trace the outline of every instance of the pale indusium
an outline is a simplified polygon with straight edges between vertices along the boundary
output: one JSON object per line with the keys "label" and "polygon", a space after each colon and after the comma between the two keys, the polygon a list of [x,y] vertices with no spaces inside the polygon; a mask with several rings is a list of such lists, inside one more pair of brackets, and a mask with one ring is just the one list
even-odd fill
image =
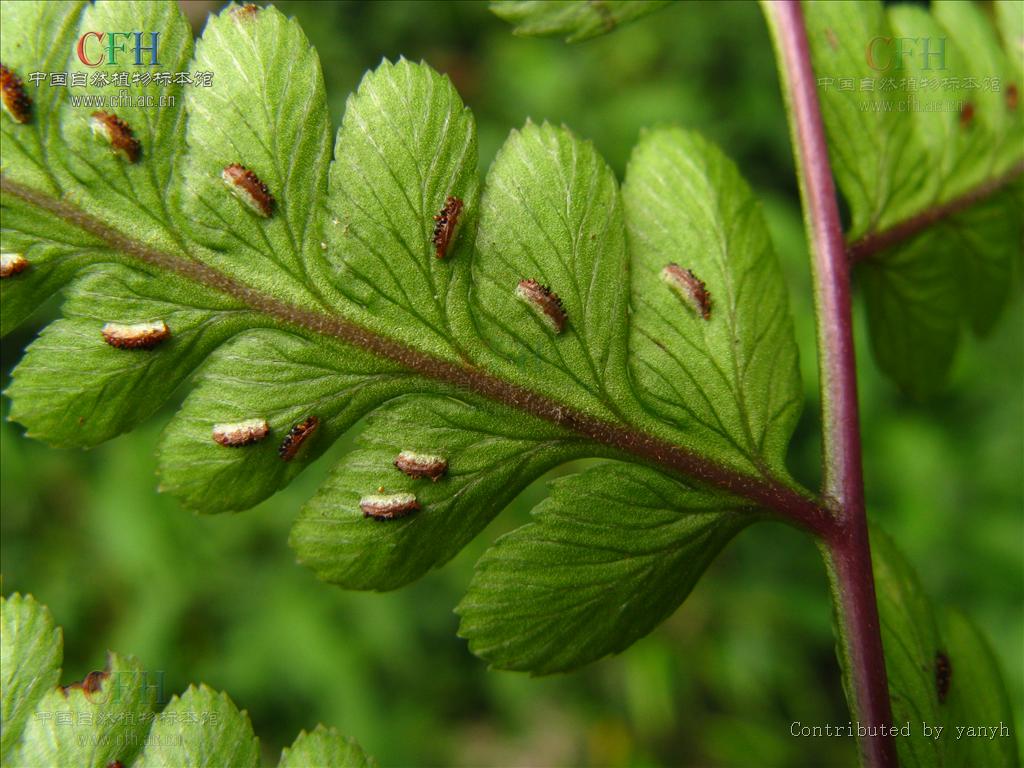
{"label": "pale indusium", "polygon": [[141,158],[141,144],[135,137],[130,125],[115,114],[102,111],[97,111],[92,113],[90,122],[94,135],[101,137],[109,144],[114,152],[122,156],[130,163],[136,163]]}
{"label": "pale indusium", "polygon": [[374,494],[362,497],[360,501],[360,507],[364,516],[378,520],[390,520],[405,517],[420,509],[420,505],[415,495],[410,493],[396,493],[394,494]]}
{"label": "pale indusium", "polygon": [[28,261],[22,254],[16,253],[0,253],[0,278],[7,278],[15,276],[27,269],[29,265]]}
{"label": "pale indusium", "polygon": [[436,483],[446,472],[448,468],[448,461],[443,457],[434,455],[418,453],[413,451],[403,450],[398,455],[394,462],[394,466],[413,479],[427,478]]}
{"label": "pale indusium", "polygon": [[234,195],[250,209],[258,215],[265,218],[270,216],[273,212],[276,202],[267,185],[252,171],[237,163],[232,163],[223,169],[221,176],[224,182]]}
{"label": "pale indusium", "polygon": [[557,334],[563,331],[567,321],[567,317],[560,297],[549,288],[533,279],[524,279],[519,282],[516,289],[516,296],[525,302],[546,325]]}
{"label": "pale indusium", "polygon": [[261,441],[266,438],[269,433],[269,426],[266,420],[261,418],[254,418],[235,423],[215,424],[211,433],[213,440],[219,444],[228,447],[241,447]]}
{"label": "pale indusium", "polygon": [[709,320],[711,316],[711,297],[704,283],[691,270],[683,268],[673,262],[663,268],[661,272],[661,279],[699,316],[705,320]]}
{"label": "pale indusium", "polygon": [[164,321],[154,321],[131,324],[107,323],[103,326],[101,333],[104,340],[111,346],[121,349],[140,349],[147,350],[152,349],[170,337],[170,330]]}

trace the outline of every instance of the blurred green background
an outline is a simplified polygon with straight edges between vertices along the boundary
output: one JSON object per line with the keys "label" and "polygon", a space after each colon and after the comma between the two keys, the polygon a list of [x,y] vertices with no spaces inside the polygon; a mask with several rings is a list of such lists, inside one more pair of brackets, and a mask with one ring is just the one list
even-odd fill
{"label": "blurred green background", "polygon": [[[486,669],[457,637],[453,608],[467,585],[475,561],[497,534],[523,523],[545,488],[537,482],[461,556],[415,585],[389,595],[347,593],[320,583],[296,563],[286,543],[290,522],[344,446],[339,444],[291,487],[239,517],[196,517],[156,491],[153,452],[173,405],[147,427],[90,452],[56,451],[26,439],[16,424],[2,423],[2,590],[31,592],[48,605],[65,629],[67,681],[103,665],[106,648],[136,655],[151,669],[163,671],[167,697],[200,680],[227,691],[251,716],[268,762],[301,730],[322,721],[358,738],[384,765],[545,766],[853,766],[850,740],[791,738],[791,721],[844,723],[848,720],[835,662],[825,581],[814,544],[793,530],[767,523],[746,531],[715,563],[686,604],[658,630],[625,653],[569,675],[538,679]],[[762,199],[790,285],[808,404],[793,444],[791,468],[805,483],[817,484],[819,451],[813,322],[806,253],[787,134],[770,45],[755,3],[681,3],[607,37],[571,47],[557,40],[523,40],[476,2],[281,2],[279,8],[298,18],[321,55],[334,122],[339,124],[347,95],[382,57],[423,59],[451,77],[478,119],[482,168],[486,168],[510,129],[530,118],[565,123],[594,142],[620,176],[641,128],[668,121],[699,129],[730,153]],[[963,346],[948,394],[931,404],[911,403],[880,377],[867,348],[862,307],[857,309],[864,447],[870,515],[897,538],[930,591],[969,614],[993,640],[1019,714],[1024,690],[1024,567],[1024,428],[1024,315],[1019,297],[992,337]],[[4,383],[26,346],[57,309],[54,301],[2,344]],[[214,3],[184,3],[198,33]]]}

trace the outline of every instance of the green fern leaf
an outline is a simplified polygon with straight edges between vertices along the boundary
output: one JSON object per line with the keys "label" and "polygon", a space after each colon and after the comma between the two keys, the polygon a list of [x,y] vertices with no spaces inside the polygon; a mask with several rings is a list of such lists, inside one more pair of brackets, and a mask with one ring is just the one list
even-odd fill
{"label": "green fern leaf", "polygon": [[461,615],[460,634],[469,640],[471,649],[494,666],[543,674],[571,669],[608,654],[620,652],[654,628],[680,605],[712,558],[750,519],[739,502],[693,488],[684,489],[653,471],[634,466],[613,464],[556,481],[551,496],[534,510],[535,521],[501,538],[478,563],[474,579],[458,610]]}
{"label": "green fern leaf", "polygon": [[[933,603],[923,589],[914,570],[885,534],[874,530],[871,543],[882,634],[894,721],[898,728],[910,723],[910,733],[896,739],[901,765],[910,768],[941,765],[953,768],[973,766],[1019,766],[1020,762],[1012,726],[1014,720],[1009,698],[993,653],[979,631],[961,614]],[[1008,728],[997,737],[990,731],[966,736],[965,728],[995,727],[1004,725]],[[925,723],[933,730],[925,733]]]}
{"label": "green fern leaf", "polygon": [[668,4],[669,0],[600,0],[588,2],[578,2],[574,0],[492,0],[490,7],[497,16],[514,25],[514,33],[523,36],[563,36],[568,43],[579,42],[611,32],[623,25],[658,10]]}
{"label": "green fern leaf", "polygon": [[[1019,36],[1015,39],[1009,25],[1019,24],[1020,3],[1000,4],[996,29],[976,3],[936,1],[929,12],[919,7],[866,1],[837,3],[812,1],[804,4],[813,59],[835,176],[852,213],[847,246],[864,290],[872,343],[879,366],[904,389],[920,398],[940,390],[951,366],[962,327],[980,334],[990,329],[1013,294],[1024,252],[1020,175],[1024,167],[1024,110],[1017,104],[1023,85]],[[895,46],[914,41],[904,55]]]}
{"label": "green fern leaf", "polygon": [[2,676],[0,680],[3,728],[0,737],[0,755],[5,761],[13,751],[20,734],[36,706],[59,679],[63,648],[61,631],[55,625],[50,612],[31,597],[16,594],[3,600],[0,621],[1,626],[0,641]]}
{"label": "green fern leaf", "polygon": [[[510,136],[480,184],[473,116],[448,80],[424,64],[382,62],[350,97],[332,154],[319,62],[298,25],[272,9],[228,8],[209,21],[192,57],[187,27],[173,4],[101,2],[88,7],[40,5],[3,9],[5,28],[60,30],[68,48],[80,28],[167,28],[162,57],[213,84],[165,93],[151,83],[149,96],[176,96],[172,105],[123,112],[139,147],[121,155],[95,137],[82,110],[38,87],[31,123],[4,122],[2,250],[23,254],[29,269],[3,279],[7,331],[50,291],[67,282],[63,316],[44,330],[13,373],[11,415],[35,437],[57,445],[90,447],[136,427],[187,382],[191,387],[159,447],[161,487],[202,512],[247,509],[286,485],[360,419],[370,414],[360,447],[341,460],[294,526],[291,542],[300,559],[325,580],[358,589],[395,589],[455,556],[523,487],[554,466],[579,458],[615,459],[623,481],[656,488],[651,537],[679,565],[657,586],[625,577],[621,594],[650,614],[553,658],[521,637],[497,663],[543,671],[566,668],[624,648],[678,606],[715,553],[745,525],[784,505],[804,525],[826,513],[785,472],[785,451],[802,404],[794,338],[781,276],[759,207],[733,164],[703,138],[671,128],[649,133],[636,148],[623,192],[598,150],[565,128],[528,123]],[[630,548],[634,512],[619,503],[594,539],[565,540],[566,551],[584,563],[592,546]],[[465,605],[487,614],[484,595],[514,588],[515,573],[484,567]],[[34,72],[51,49],[15,49],[11,66]],[[601,477],[588,472],[571,481],[584,497]],[[597,574],[585,569],[560,572],[568,587]],[[573,626],[602,621],[601,611],[580,610]],[[505,542],[484,563],[498,563],[513,549]],[[466,633],[487,624],[465,613]],[[538,523],[511,538],[530,542]]]}
{"label": "green fern leaf", "polygon": [[[16,594],[0,600],[1,646],[4,672],[0,692],[3,702],[3,738],[0,757],[4,765],[31,768],[38,766],[81,766],[85,768],[109,768],[112,764],[140,768],[194,766],[255,768],[260,765],[259,747],[247,715],[225,695],[200,684],[175,697],[160,711],[155,711],[161,688],[137,660],[110,653],[104,670],[90,673],[83,681],[62,687],[57,685],[62,659],[61,635],[47,609],[30,597]],[[302,732],[291,747],[284,750],[279,765],[325,768],[371,768],[377,764],[352,740],[341,737],[336,731],[319,726],[311,733]]]}

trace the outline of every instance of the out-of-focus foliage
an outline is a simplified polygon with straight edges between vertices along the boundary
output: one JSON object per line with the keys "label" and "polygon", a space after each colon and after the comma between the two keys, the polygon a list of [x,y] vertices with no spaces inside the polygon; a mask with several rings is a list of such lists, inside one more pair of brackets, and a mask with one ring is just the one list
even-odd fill
{"label": "out-of-focus foliage", "polygon": [[894,724],[910,724],[909,733],[896,740],[901,768],[997,766],[1020,766],[1015,733],[1011,729],[995,737],[964,736],[966,728],[985,730],[1011,724],[1013,717],[1003,681],[987,642],[968,619],[931,599],[920,583],[914,568],[908,563],[894,542],[879,530],[875,530],[871,542],[880,620]]}
{"label": "out-of-focus foliage", "polygon": [[[815,0],[804,4],[808,35],[834,172],[852,216],[846,234],[849,243],[869,242],[881,233],[936,206],[948,204],[977,188],[1019,175],[1024,165],[1024,112],[1018,103],[1024,84],[1020,68],[1021,40],[1009,28],[1011,17],[1024,15],[1024,5],[1017,0],[1002,3],[1005,12],[988,19],[981,4],[959,0],[934,0],[929,10],[902,2],[885,7],[880,0],[852,0],[842,3]],[[878,364],[905,390],[920,398],[943,390],[963,326],[980,335],[989,332],[1020,285],[1020,266],[1024,253],[1024,187],[1019,178],[983,202],[942,220],[922,233],[860,260],[857,272],[865,293],[873,351]]]}
{"label": "out-of-focus foliage", "polygon": [[[65,677],[83,676],[110,646],[163,665],[166,691],[182,690],[195,678],[226,691],[249,712],[269,766],[298,730],[322,722],[354,735],[384,765],[747,766],[753,753],[762,765],[854,765],[854,745],[846,740],[792,738],[789,725],[847,722],[831,635],[826,580],[808,538],[779,526],[755,525],[726,548],[679,612],[624,654],[570,675],[541,679],[488,671],[456,636],[457,618],[452,612],[486,543],[523,522],[545,491],[534,486],[447,567],[396,593],[358,594],[327,588],[294,561],[285,539],[294,514],[338,457],[339,446],[285,490],[237,520],[193,516],[168,497],[155,495],[153,452],[161,423],[88,452],[57,451],[24,439],[12,424],[2,424],[0,455],[4,592],[31,591],[54,611],[67,633]],[[806,256],[787,133],[767,32],[754,3],[683,3],[580,46],[517,37],[481,3],[379,2],[371,3],[281,2],[280,10],[297,16],[321,55],[334,126],[339,124],[345,96],[383,56],[422,59],[451,76],[477,117],[482,167],[486,169],[510,127],[531,118],[565,123],[594,142],[620,177],[641,128],[671,121],[699,130],[724,148],[761,198],[789,286],[805,388],[813,399],[817,376]],[[873,368],[862,321],[857,328],[866,470],[872,513],[899,542],[929,591],[966,610],[993,640],[1019,714],[1024,687],[1021,542],[1022,397],[1024,320],[1019,299],[990,339],[959,350],[948,395],[925,408],[908,402]],[[804,482],[815,484],[820,449],[814,400],[804,411],[790,455],[790,468]],[[41,312],[34,328],[24,327],[2,344],[5,377],[47,316]],[[298,641],[303,652],[281,662]]]}
{"label": "out-of-focus foliage", "polygon": [[[16,594],[0,600],[2,663],[3,736],[0,760],[6,765],[33,768],[45,765],[97,768],[128,765],[138,768],[177,767],[252,768],[260,764],[260,750],[247,713],[238,710],[228,696],[201,685],[174,696],[159,713],[154,707],[163,690],[137,658],[109,652],[105,670],[91,672],[81,681],[58,686],[63,640],[48,609],[29,595]],[[318,726],[312,733],[302,732],[291,747],[285,748],[280,765],[325,768],[373,768],[377,765],[353,740],[344,738],[334,730]]]}
{"label": "out-of-focus foliage", "polygon": [[564,36],[567,42],[579,42],[616,30],[620,25],[644,16],[666,5],[669,0],[602,0],[598,2],[578,2],[574,0],[497,0],[491,3],[491,8],[495,14],[514,25],[515,34],[527,36]]}

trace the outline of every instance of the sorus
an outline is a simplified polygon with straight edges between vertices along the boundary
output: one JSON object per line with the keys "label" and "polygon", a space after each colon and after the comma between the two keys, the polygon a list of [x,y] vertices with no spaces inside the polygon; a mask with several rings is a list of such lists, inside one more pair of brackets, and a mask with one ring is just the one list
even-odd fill
{"label": "sorus", "polygon": [[952,668],[950,660],[947,654],[940,650],[936,655],[935,660],[935,676],[937,697],[940,703],[944,703],[947,697],[950,687],[952,672]]}
{"label": "sorus", "polygon": [[410,477],[417,479],[428,478],[434,482],[440,479],[448,469],[448,463],[446,459],[440,456],[425,454],[403,450],[398,455],[394,462],[394,466]]}
{"label": "sorus", "polygon": [[15,122],[22,124],[28,123],[31,118],[31,99],[26,92],[22,80],[16,74],[5,65],[0,64],[0,100],[4,109]]}
{"label": "sorus", "polygon": [[279,447],[278,454],[282,460],[288,462],[293,459],[304,442],[309,439],[318,428],[320,423],[318,417],[312,415],[292,426]]}
{"label": "sorus", "polygon": [[170,337],[170,330],[164,321],[155,321],[134,324],[106,323],[103,327],[101,332],[104,339],[109,345],[121,349],[151,349]]}
{"label": "sorus", "polygon": [[221,175],[224,182],[237,198],[258,215],[265,218],[271,215],[275,206],[275,200],[266,184],[252,171],[240,164],[234,163],[224,168]]}
{"label": "sorus", "polygon": [[21,254],[17,253],[0,253],[0,278],[7,278],[19,274],[29,267],[29,261]]}
{"label": "sorus", "polygon": [[212,436],[214,441],[223,446],[230,447],[241,447],[261,441],[269,435],[269,426],[266,420],[261,418],[252,418],[237,423],[213,425]]}
{"label": "sorus", "polygon": [[260,9],[257,5],[251,3],[247,3],[238,7],[234,8],[231,12],[232,17],[237,21],[248,21],[254,19]]}
{"label": "sorus", "polygon": [[378,520],[387,520],[405,517],[420,509],[420,505],[415,495],[410,493],[396,493],[394,494],[374,494],[362,497],[360,501],[360,507],[364,516]]}
{"label": "sorus", "polygon": [[93,134],[102,138],[109,144],[115,153],[120,154],[130,163],[134,163],[138,161],[141,155],[141,144],[134,136],[133,131],[127,123],[116,115],[103,111],[97,111],[92,113],[90,122]]}
{"label": "sorus", "polygon": [[708,321],[711,315],[711,296],[705,285],[691,270],[683,268],[673,262],[662,268],[660,275],[662,280],[699,316]]}
{"label": "sorus", "polygon": [[965,102],[960,112],[959,122],[961,127],[965,128],[969,127],[973,120],[975,113],[975,106],[970,102]]}
{"label": "sorus", "polygon": [[441,210],[434,218],[435,224],[432,241],[435,246],[435,255],[437,259],[444,259],[449,249],[457,238],[463,204],[462,200],[453,196],[448,196]]}
{"label": "sorus", "polygon": [[534,279],[519,280],[516,290],[517,297],[524,301],[556,334],[561,333],[564,329],[567,319],[561,300],[558,295]]}

